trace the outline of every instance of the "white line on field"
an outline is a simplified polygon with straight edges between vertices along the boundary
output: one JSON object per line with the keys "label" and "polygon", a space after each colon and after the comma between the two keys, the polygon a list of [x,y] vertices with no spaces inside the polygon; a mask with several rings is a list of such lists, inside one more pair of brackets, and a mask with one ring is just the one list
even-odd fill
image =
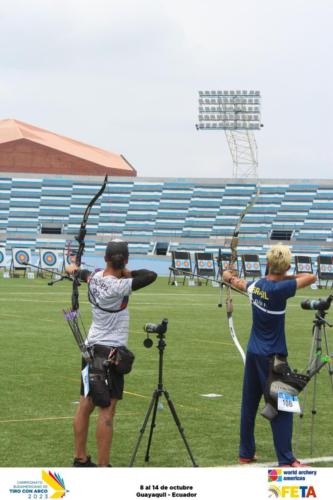
{"label": "white line on field", "polygon": [[[0,420],[0,424],[5,423],[14,423],[27,422],[44,421],[65,420],[69,419],[73,419],[73,415],[71,416],[63,416],[55,417],[57,416],[51,417],[35,417],[31,418],[15,419],[10,419]],[[117,415],[130,415],[137,414],[136,412],[117,412]],[[98,414],[94,414],[91,416],[95,416]]]}
{"label": "white line on field", "polygon": [[[18,314],[14,313],[11,314],[7,313],[2,313],[0,314],[1,318],[3,317],[18,318],[19,316]],[[58,323],[58,320],[53,320],[46,318],[42,318],[41,316],[41,318],[43,321],[44,322]],[[35,314],[34,312],[31,313]]]}

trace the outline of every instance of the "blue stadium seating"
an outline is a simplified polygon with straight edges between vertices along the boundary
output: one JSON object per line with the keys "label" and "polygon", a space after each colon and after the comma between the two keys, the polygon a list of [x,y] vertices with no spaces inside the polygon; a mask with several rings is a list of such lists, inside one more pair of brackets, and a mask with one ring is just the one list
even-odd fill
{"label": "blue stadium seating", "polygon": [[[145,254],[153,250],[156,237],[170,243],[169,250],[217,251],[225,237],[229,243],[239,216],[256,192],[256,187],[253,182],[229,180],[147,179],[111,178],[105,192],[92,209],[88,223],[87,252],[100,252],[109,236],[129,239],[132,253]],[[73,238],[77,233],[85,207],[100,186],[99,180],[82,178],[68,178],[64,176],[12,175],[2,174],[0,181],[0,228],[1,242],[8,250],[17,245],[35,250],[42,247],[62,248],[67,238]],[[291,245],[295,252],[316,255],[321,252],[327,254],[333,244],[333,182],[325,181],[318,183],[300,181],[291,183],[282,180],[262,182],[258,199],[245,216],[241,227],[239,253],[263,253],[270,242],[270,234],[273,229],[293,231]],[[63,232],[58,235],[41,235],[41,227],[48,224],[59,225]]]}

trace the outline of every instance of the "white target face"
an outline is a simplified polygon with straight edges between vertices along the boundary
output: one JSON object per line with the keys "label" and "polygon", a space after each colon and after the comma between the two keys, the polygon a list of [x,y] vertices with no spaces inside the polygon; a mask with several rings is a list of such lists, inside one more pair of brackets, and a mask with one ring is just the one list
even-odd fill
{"label": "white target face", "polygon": [[42,252],[41,259],[43,268],[44,267],[50,267],[52,268],[57,267],[58,261],[58,255],[52,250],[45,250],[43,251]]}
{"label": "white target face", "polygon": [[5,251],[1,249],[0,250],[0,265],[4,264],[5,258]]}
{"label": "white target face", "polygon": [[30,263],[31,257],[31,253],[30,249],[14,249],[13,252],[14,265],[19,266],[25,265],[23,264],[25,263]]}

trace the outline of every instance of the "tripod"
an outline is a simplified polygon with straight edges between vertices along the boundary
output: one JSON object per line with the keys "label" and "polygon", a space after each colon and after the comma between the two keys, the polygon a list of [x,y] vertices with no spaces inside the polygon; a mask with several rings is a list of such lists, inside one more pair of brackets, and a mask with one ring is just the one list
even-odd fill
{"label": "tripod", "polygon": [[[313,378],[313,392],[312,397],[311,420],[310,443],[310,454],[313,455],[314,443],[314,437],[315,417],[317,412],[316,407],[317,385],[317,375],[322,367],[327,363],[328,373],[333,390],[333,370],[330,361],[333,355],[330,355],[326,330],[326,326],[331,327],[333,326],[324,318],[327,313],[324,309],[319,309],[316,313],[313,321],[312,336],[312,341],[311,345],[308,365],[305,373],[311,378]],[[298,452],[303,419],[305,408],[308,384],[304,390],[304,397],[302,402],[296,442],[296,456]],[[325,352],[323,354],[323,348],[322,343],[324,339]]]}
{"label": "tripod", "polygon": [[[134,463],[136,456],[138,450],[146,428],[151,414],[153,411],[147,447],[144,461],[149,462],[151,445],[153,436],[153,432],[156,425],[156,416],[160,398],[164,395],[175,423],[182,438],[187,451],[194,467],[198,466],[195,461],[187,441],[180,421],[177,415],[175,407],[169,395],[169,394],[163,386],[163,360],[164,350],[166,346],[165,340],[165,334],[166,328],[160,328],[161,326],[147,324],[145,328],[147,332],[157,333],[159,356],[159,365],[158,384],[156,389],[154,390],[151,401],[142,426],[139,432],[139,436],[133,452],[129,466],[132,467]],[[146,339],[144,345],[147,347],[151,347],[152,343],[151,339]],[[153,327],[155,329],[147,329]]]}

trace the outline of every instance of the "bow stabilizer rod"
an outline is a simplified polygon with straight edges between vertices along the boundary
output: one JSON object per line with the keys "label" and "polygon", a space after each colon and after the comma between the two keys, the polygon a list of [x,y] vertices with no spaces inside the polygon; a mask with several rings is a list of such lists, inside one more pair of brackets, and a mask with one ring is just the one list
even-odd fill
{"label": "bow stabilizer rod", "polygon": [[[234,287],[230,284],[224,280],[222,279],[213,278],[199,275],[195,273],[187,271],[181,271],[182,274],[189,277],[194,277],[201,278],[208,281],[215,282],[221,285],[225,285],[225,286],[229,287],[239,294],[247,297],[248,299],[248,294],[245,292]],[[169,266],[169,270],[174,271],[178,271],[180,270],[176,268],[171,266],[170,268]]]}

